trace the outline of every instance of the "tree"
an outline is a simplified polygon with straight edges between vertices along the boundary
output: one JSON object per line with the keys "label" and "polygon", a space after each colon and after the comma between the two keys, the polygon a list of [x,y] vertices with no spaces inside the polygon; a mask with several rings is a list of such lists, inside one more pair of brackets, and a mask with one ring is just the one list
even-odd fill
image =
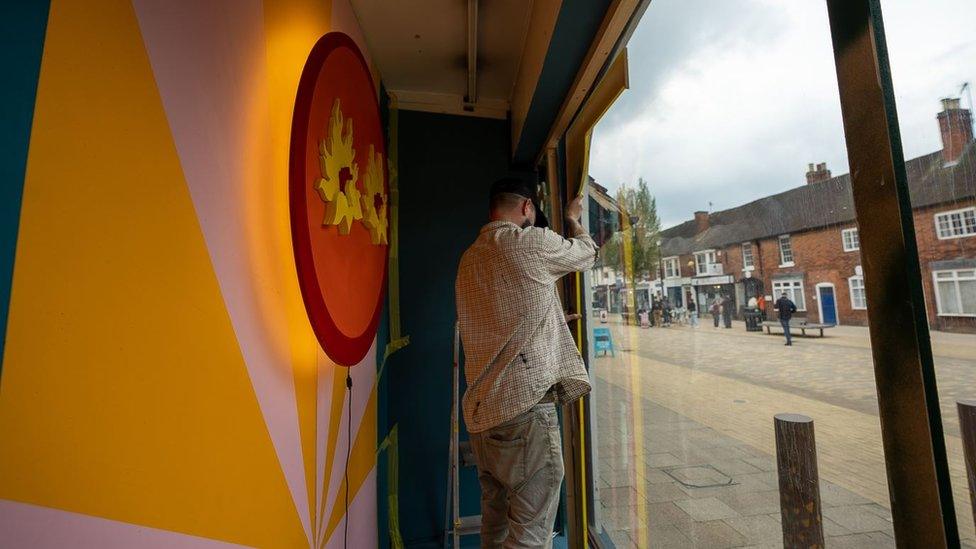
{"label": "tree", "polygon": [[635,189],[623,184],[617,193],[617,203],[620,208],[621,228],[602,248],[601,253],[604,265],[610,266],[619,272],[623,272],[630,288],[636,288],[636,283],[645,277],[654,278],[652,274],[659,270],[660,252],[658,244],[660,224],[656,209],[656,200],[651,194],[647,182],[640,178]]}

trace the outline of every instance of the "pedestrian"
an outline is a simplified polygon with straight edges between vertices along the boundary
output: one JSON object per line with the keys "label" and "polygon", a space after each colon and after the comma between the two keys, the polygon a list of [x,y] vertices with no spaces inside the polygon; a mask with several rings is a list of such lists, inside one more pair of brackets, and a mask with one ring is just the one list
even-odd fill
{"label": "pedestrian", "polygon": [[785,346],[791,346],[792,344],[790,329],[790,320],[793,314],[797,310],[795,305],[789,298],[787,292],[784,291],[781,296],[776,302],[774,308],[778,311],[780,323],[783,328],[786,341]]}
{"label": "pedestrian", "polygon": [[698,327],[698,315],[697,306],[693,298],[689,296],[688,305],[688,309],[689,321],[692,327]]}
{"label": "pedestrian", "polygon": [[465,355],[465,377],[467,384],[462,406],[481,485],[481,544],[490,547],[550,547],[565,469],[556,407],[574,403],[590,391],[588,375],[564,317],[556,285],[565,274],[590,270],[596,260],[597,246],[580,222],[583,198],[577,197],[567,205],[564,216],[568,239],[546,228],[546,221],[534,198],[534,188],[515,178],[498,180],[490,190],[490,219],[461,258],[456,281],[457,316]]}
{"label": "pedestrian", "polygon": [[721,300],[717,295],[713,300],[710,309],[713,319],[714,328],[719,328],[719,321],[721,313]]}
{"label": "pedestrian", "polygon": [[662,317],[663,315],[662,311],[663,305],[659,297],[655,296],[653,299],[652,309],[655,327],[662,327]]}
{"label": "pedestrian", "polygon": [[731,328],[731,320],[733,309],[733,304],[731,296],[727,294],[723,296],[722,303],[722,314],[724,326],[727,330]]}
{"label": "pedestrian", "polygon": [[672,306],[669,298],[665,297],[663,300],[662,305],[663,326],[670,327],[672,322]]}

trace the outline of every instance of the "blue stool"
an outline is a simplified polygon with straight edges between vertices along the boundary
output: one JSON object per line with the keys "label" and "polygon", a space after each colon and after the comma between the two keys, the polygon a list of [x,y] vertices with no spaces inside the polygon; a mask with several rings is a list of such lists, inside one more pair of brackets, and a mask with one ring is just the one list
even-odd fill
{"label": "blue stool", "polygon": [[594,351],[603,351],[603,355],[604,357],[609,350],[611,356],[615,357],[614,349],[610,329],[605,327],[596,327],[594,330]]}

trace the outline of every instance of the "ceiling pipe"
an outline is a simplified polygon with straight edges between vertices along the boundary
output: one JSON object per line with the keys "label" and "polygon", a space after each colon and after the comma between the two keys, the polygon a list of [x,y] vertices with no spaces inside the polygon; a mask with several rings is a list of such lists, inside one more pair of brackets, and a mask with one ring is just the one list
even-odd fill
{"label": "ceiling pipe", "polygon": [[477,102],[477,59],[478,17],[478,0],[468,0],[467,7],[467,88],[464,100],[466,111]]}

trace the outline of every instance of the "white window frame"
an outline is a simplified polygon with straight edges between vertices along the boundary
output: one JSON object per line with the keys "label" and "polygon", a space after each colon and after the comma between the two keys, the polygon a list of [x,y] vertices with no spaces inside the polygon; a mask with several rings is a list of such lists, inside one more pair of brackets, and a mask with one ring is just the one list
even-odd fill
{"label": "white window frame", "polygon": [[[753,252],[753,247],[752,242],[745,242],[741,244],[741,249],[743,264],[743,271],[751,271],[755,269],[755,256]],[[747,248],[749,251],[749,265],[746,264],[746,252]]]}
{"label": "white window frame", "polygon": [[[864,277],[861,275],[856,275],[848,278],[848,284],[851,302],[851,306],[853,310],[866,310],[866,291],[864,283]],[[855,290],[858,289],[862,291],[862,301],[860,305],[858,305],[858,301],[855,296]],[[859,287],[855,288],[854,282],[859,283]]]}
{"label": "white window frame", "polygon": [[[976,281],[976,269],[970,268],[966,269],[945,269],[932,272],[933,286],[938,316],[953,317],[976,317],[976,311],[969,313],[962,312],[958,313],[949,313],[943,312],[941,295],[939,288],[939,282],[954,282],[956,287],[956,294],[959,310],[963,310],[962,295],[959,286],[959,281]],[[952,273],[952,278],[938,278],[939,273]],[[974,274],[963,277],[959,276],[959,272],[971,272]]]}
{"label": "white window frame", "polygon": [[[976,236],[976,207],[969,207],[942,212],[934,214],[934,222],[938,239],[943,240]],[[958,214],[961,225],[959,234],[955,233],[951,217]],[[972,228],[967,232],[966,214],[970,214],[973,219]],[[940,219],[947,219],[946,229],[950,232],[947,234],[943,232],[943,228],[940,224]]]}
{"label": "white window frame", "polygon": [[[678,256],[671,256],[663,259],[664,269],[664,277],[673,279],[674,278],[680,278],[680,265]],[[670,270],[669,267],[674,267]],[[672,274],[669,274],[669,270]]]}
{"label": "white window frame", "polygon": [[[792,247],[791,235],[788,234],[784,235],[780,235],[778,239],[780,262],[780,267],[790,267],[795,266],[795,254]],[[783,246],[784,238],[787,243],[789,250],[789,260],[787,261],[784,255],[784,248]]]}
{"label": "white window frame", "polygon": [[842,229],[842,241],[843,249],[846,253],[860,250],[859,239],[859,232],[857,228]]}
{"label": "white window frame", "polygon": [[[805,292],[802,279],[800,278],[786,278],[788,279],[775,280],[772,282],[774,303],[780,297],[784,289],[788,290],[792,300],[796,306],[798,312],[806,312]],[[797,300],[795,295],[798,289],[801,299]]]}
{"label": "white window frame", "polygon": [[[696,275],[700,276],[704,275],[708,275],[708,265],[715,264],[717,263],[717,257],[715,249],[710,249],[694,253],[694,257],[696,266]],[[700,262],[699,257],[705,257],[705,263]]]}

